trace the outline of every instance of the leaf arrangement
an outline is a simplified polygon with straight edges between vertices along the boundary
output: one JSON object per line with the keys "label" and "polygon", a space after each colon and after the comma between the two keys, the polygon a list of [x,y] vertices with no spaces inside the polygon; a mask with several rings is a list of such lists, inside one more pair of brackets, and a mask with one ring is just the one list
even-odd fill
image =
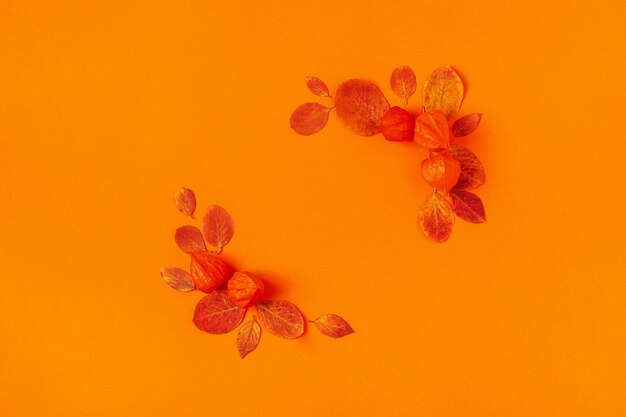
{"label": "leaf arrangement", "polygon": [[[311,135],[323,129],[327,123],[331,110],[335,110],[340,121],[344,126],[358,135],[369,136],[381,133],[386,140],[391,142],[412,141],[429,151],[429,155],[420,165],[423,180],[434,190],[420,206],[418,219],[421,229],[429,239],[439,242],[445,241],[451,236],[456,216],[471,223],[484,223],[486,219],[484,206],[480,198],[471,191],[484,183],[485,175],[483,166],[477,156],[464,146],[456,143],[456,139],[469,135],[479,126],[482,113],[469,114],[454,120],[459,110],[464,97],[464,86],[461,78],[451,67],[445,66],[435,70],[426,80],[422,89],[423,113],[415,115],[398,106],[391,107],[381,90],[369,81],[358,79],[349,80],[340,85],[333,98],[324,82],[317,77],[306,77],[306,84],[310,91],[318,96],[333,99],[334,105],[329,107],[313,102],[302,104],[291,114],[290,125],[299,135]],[[407,66],[401,66],[393,71],[390,80],[391,90],[406,103],[417,90],[416,77],[412,69]]]}
{"label": "leaf arrangement", "polygon": [[[262,328],[277,336],[287,339],[293,339],[301,336],[305,332],[304,317],[294,304],[285,300],[267,300],[263,298],[264,290],[263,280],[250,272],[235,271],[218,256],[233,237],[235,229],[234,221],[227,211],[219,206],[213,205],[207,211],[202,220],[202,231],[197,227],[188,225],[178,228],[175,233],[175,242],[179,248],[190,256],[189,272],[177,267],[162,268],[160,272],[166,283],[176,290],[183,292],[198,290],[208,294],[197,303],[193,317],[193,322],[197,328],[211,334],[223,334],[228,333],[239,327],[236,343],[241,359],[255,350],[261,339]],[[344,319],[334,314],[325,314],[311,321],[322,334],[336,339],[355,332]],[[192,190],[182,187],[175,195],[176,206],[180,212],[192,218],[196,208],[196,197]],[[255,307],[256,313],[249,321],[242,323],[250,307]],[[312,81],[309,88],[319,88],[322,94],[324,89]],[[215,249],[209,250],[206,243]]]}

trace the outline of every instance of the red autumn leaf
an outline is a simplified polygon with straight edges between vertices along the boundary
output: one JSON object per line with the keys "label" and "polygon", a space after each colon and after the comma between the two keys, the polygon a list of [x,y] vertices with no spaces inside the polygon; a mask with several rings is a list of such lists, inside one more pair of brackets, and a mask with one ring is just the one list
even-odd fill
{"label": "red autumn leaf", "polygon": [[254,318],[246,322],[241,326],[237,336],[236,344],[239,352],[242,359],[247,355],[256,349],[260,341],[261,335],[261,328],[258,322]]}
{"label": "red autumn leaf", "polygon": [[196,288],[200,291],[207,293],[211,292],[227,281],[231,274],[231,270],[229,266],[215,255],[209,252],[200,252],[198,253],[191,253],[190,272]]}
{"label": "red autumn leaf", "polygon": [[439,111],[432,111],[423,113],[416,118],[415,123],[414,141],[419,145],[429,150],[434,151],[446,149],[450,147],[450,131],[447,119],[443,113]]}
{"label": "red autumn leaf", "polygon": [[453,209],[457,216],[464,220],[473,223],[482,223],[486,222],[486,219],[484,206],[480,198],[475,194],[471,192],[462,190],[455,190],[450,193]]}
{"label": "red autumn leaf", "polygon": [[219,248],[217,253],[221,253],[223,247],[229,243],[234,234],[234,222],[232,218],[226,210],[219,206],[213,204],[207,211],[203,219],[203,231],[208,243],[213,246]]}
{"label": "red autumn leaf", "polygon": [[327,85],[320,79],[311,75],[310,77],[306,77],[306,84],[310,91],[314,94],[321,97],[331,97]]}
{"label": "red autumn leaf", "polygon": [[420,207],[419,212],[419,223],[422,230],[426,236],[430,239],[438,242],[442,242],[448,239],[452,232],[455,218],[451,204],[440,194],[435,190],[432,195],[427,198]]}
{"label": "red autumn leaf", "polygon": [[451,156],[459,161],[461,170],[459,178],[454,188],[461,190],[468,190],[476,188],[485,182],[485,177],[484,168],[477,156],[468,149],[462,146],[455,145],[450,149],[445,151],[446,154]]}
{"label": "red autumn leaf", "polygon": [[207,250],[201,231],[197,228],[193,226],[182,226],[176,230],[175,235],[175,241],[179,248],[183,251],[187,253],[193,253],[202,252]]}
{"label": "red autumn leaf", "polygon": [[238,307],[229,300],[225,293],[219,292],[214,292],[201,299],[196,306],[194,313],[193,321],[197,328],[203,331],[213,334],[222,334],[227,333],[235,329],[242,321],[246,313],[246,309]]}
{"label": "red autumn leaf", "polygon": [[280,300],[270,300],[268,301],[261,301],[256,304],[256,309],[258,313],[258,319],[262,326],[275,335],[288,339],[296,338],[302,335],[304,331],[304,319],[302,315],[295,305],[288,301]]}
{"label": "red autumn leaf", "polygon": [[463,83],[459,75],[450,67],[446,66],[437,69],[429,76],[424,85],[423,90],[423,105],[426,112],[435,110],[443,112],[448,119],[452,119],[458,112],[463,99],[464,89]]}
{"label": "red autumn leaf", "polygon": [[161,268],[160,272],[162,277],[168,285],[177,290],[182,292],[186,292],[191,291],[195,289],[195,285],[191,276],[188,272],[176,267],[172,267],[168,268]]}
{"label": "red autumn leaf", "polygon": [[328,121],[329,113],[332,108],[327,107],[317,103],[312,102],[300,105],[292,114],[290,120],[290,127],[294,129],[299,135],[311,135],[323,129]]}
{"label": "red autumn leaf", "polygon": [[335,96],[335,108],[339,119],[345,127],[359,135],[366,136],[372,135],[378,132],[378,128],[381,119],[389,108],[389,104],[383,93],[375,84],[364,80],[353,79],[345,82],[338,89]]}
{"label": "red autumn leaf", "polygon": [[458,180],[460,172],[460,165],[458,161],[452,157],[448,155],[440,153],[434,153],[428,158],[422,161],[421,168],[422,176],[429,185],[446,194],[454,187]]}
{"label": "red autumn leaf", "polygon": [[312,321],[316,326],[319,330],[323,334],[330,337],[337,338],[345,336],[349,334],[354,333],[354,331],[350,326],[344,319],[337,315],[331,314],[326,314]]}
{"label": "red autumn leaf", "polygon": [[379,130],[388,141],[397,141],[412,140],[413,138],[415,126],[415,117],[411,115],[405,110],[397,106],[393,106],[387,111],[380,121]]}
{"label": "red autumn leaf", "polygon": [[188,216],[192,217],[196,207],[196,199],[195,195],[191,189],[183,187],[176,191],[175,197],[175,201],[177,209],[182,213]]}
{"label": "red autumn leaf", "polygon": [[405,104],[407,104],[409,99],[415,92],[417,87],[415,74],[411,68],[407,66],[402,66],[395,69],[392,74],[390,80],[391,89],[396,95],[405,100]]}
{"label": "red autumn leaf", "polygon": [[255,303],[262,297],[264,290],[264,285],[262,280],[247,272],[235,272],[233,276],[228,280],[227,287],[227,293],[232,302],[241,308],[246,307]]}
{"label": "red autumn leaf", "polygon": [[455,121],[451,129],[452,133],[454,137],[460,137],[468,135],[474,131],[478,126],[481,120],[482,113],[474,113],[462,117]]}

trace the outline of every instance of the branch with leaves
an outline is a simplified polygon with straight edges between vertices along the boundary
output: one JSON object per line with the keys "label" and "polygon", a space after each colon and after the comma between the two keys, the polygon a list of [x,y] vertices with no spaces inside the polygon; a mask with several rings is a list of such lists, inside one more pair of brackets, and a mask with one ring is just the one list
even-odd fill
{"label": "branch with leaves", "polygon": [[[294,304],[285,300],[264,300],[264,281],[249,272],[235,271],[219,257],[223,249],[232,239],[235,229],[234,221],[227,211],[219,206],[213,205],[207,211],[202,220],[202,231],[197,227],[188,225],[178,228],[175,233],[175,242],[182,251],[190,255],[190,263],[189,272],[177,267],[162,268],[160,272],[166,283],[176,290],[186,292],[197,290],[208,294],[196,304],[193,321],[197,328],[211,334],[223,334],[233,331],[243,322],[248,308],[255,306],[256,315],[240,327],[236,340],[237,347],[242,359],[256,349],[260,341],[262,328],[285,339],[299,338],[305,332],[304,317]],[[355,332],[343,318],[334,314],[325,314],[311,321],[322,334],[336,339]],[[196,207],[196,197],[191,189],[182,188],[175,193],[175,203],[180,212],[193,218]],[[208,250],[206,243],[215,248]]]}
{"label": "branch with leaves", "polygon": [[[426,183],[433,188],[433,193],[420,205],[418,218],[421,229],[429,239],[439,242],[447,240],[451,235],[456,216],[471,223],[484,223],[486,219],[484,205],[477,195],[469,191],[483,184],[485,180],[484,168],[477,156],[464,146],[455,143],[455,139],[470,135],[478,126],[482,117],[481,113],[470,114],[453,121],[459,110],[464,97],[464,85],[459,75],[450,67],[444,66],[434,71],[427,79],[422,87],[423,112],[417,116],[398,106],[391,107],[380,89],[369,81],[357,79],[349,80],[340,85],[333,98],[324,82],[317,77],[306,77],[306,84],[310,91],[319,96],[334,99],[334,105],[329,107],[313,102],[302,104],[291,114],[290,125],[299,135],[311,135],[323,129],[327,123],[331,110],[335,110],[340,121],[344,126],[358,135],[369,136],[381,133],[385,139],[391,142],[412,141],[429,151],[429,156],[421,162],[421,174]],[[394,70],[390,79],[390,85],[393,92],[407,103],[417,89],[416,76],[411,68],[403,66]]]}

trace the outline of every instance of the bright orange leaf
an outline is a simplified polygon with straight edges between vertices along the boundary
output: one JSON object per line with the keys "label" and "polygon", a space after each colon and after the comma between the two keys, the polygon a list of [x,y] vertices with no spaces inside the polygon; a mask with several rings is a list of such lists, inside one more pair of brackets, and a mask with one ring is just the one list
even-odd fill
{"label": "bright orange leaf", "polygon": [[405,100],[405,104],[407,104],[410,97],[415,93],[417,86],[416,77],[412,69],[407,66],[402,66],[395,69],[392,73],[390,80],[390,85],[392,90],[396,95]]}
{"label": "bright orange leaf", "polygon": [[197,328],[203,331],[213,334],[222,334],[227,333],[235,329],[242,321],[246,313],[246,309],[237,307],[223,292],[213,292],[200,300],[196,306],[193,317],[193,321]]}
{"label": "bright orange leaf", "polygon": [[247,272],[235,272],[232,277],[228,280],[227,287],[227,293],[229,298],[239,307],[246,307],[255,303],[262,297],[264,290],[264,285],[262,280]]}
{"label": "bright orange leaf", "polygon": [[443,113],[439,111],[431,111],[429,112],[423,113],[415,119],[414,141],[419,145],[431,151],[436,151],[446,149],[450,147],[450,131],[447,119]]}
{"label": "bright orange leaf", "polygon": [[261,335],[261,328],[258,322],[254,318],[246,322],[241,326],[237,336],[236,344],[239,352],[242,359],[247,355],[256,349],[260,341]]}
{"label": "bright orange leaf", "polygon": [[196,199],[195,195],[191,189],[183,187],[176,191],[175,198],[175,203],[178,210],[182,213],[188,216],[192,217],[196,207]]}
{"label": "bright orange leaf", "polygon": [[421,172],[424,179],[429,185],[446,194],[454,187],[458,180],[460,172],[460,165],[458,161],[451,156],[441,153],[433,153],[430,157],[425,159],[421,164]]}
{"label": "bright orange leaf", "polygon": [[271,300],[267,301],[261,301],[256,304],[256,308],[258,315],[258,319],[262,326],[275,335],[288,339],[296,338],[302,335],[304,331],[304,318],[296,306],[289,301],[279,300]]}
{"label": "bright orange leaf", "polygon": [[313,76],[308,76],[310,77],[306,77],[306,84],[310,91],[314,94],[321,97],[331,97],[327,86],[322,80],[318,78]]}
{"label": "bright orange leaf", "polygon": [[462,146],[455,145],[450,149],[445,151],[445,154],[449,155],[456,159],[460,164],[460,173],[458,181],[454,188],[461,190],[468,190],[476,188],[485,182],[485,175],[484,168],[477,156],[468,149]]}
{"label": "bright orange leaf", "polygon": [[379,130],[388,141],[399,141],[412,140],[413,138],[415,126],[415,117],[410,114],[405,110],[397,106],[393,106],[387,111],[380,121]]}
{"label": "bright orange leaf", "polygon": [[232,218],[226,210],[219,206],[213,204],[207,211],[203,219],[203,231],[208,243],[213,246],[218,248],[218,253],[220,253],[225,245],[227,245],[234,235],[234,222]]}
{"label": "bright orange leaf", "polygon": [[424,85],[423,90],[423,105],[426,112],[435,110],[443,112],[448,119],[452,119],[458,112],[463,99],[464,89],[463,83],[459,75],[450,66],[445,66],[437,69],[429,76]]}
{"label": "bright orange leaf", "polygon": [[312,321],[320,331],[323,334],[330,337],[337,338],[345,336],[349,334],[354,333],[354,331],[346,321],[341,317],[337,315],[333,314],[326,314]]}
{"label": "bright orange leaf", "polygon": [[182,226],[176,230],[175,235],[175,241],[179,248],[183,251],[187,253],[191,253],[202,252],[207,250],[202,233],[199,229],[193,226]]}
{"label": "bright orange leaf", "polygon": [[323,129],[328,121],[329,112],[333,109],[314,102],[311,102],[300,105],[292,114],[290,120],[290,127],[296,131],[299,135],[311,135]]}
{"label": "bright orange leaf", "polygon": [[430,239],[438,242],[442,242],[448,239],[451,234],[454,225],[455,217],[451,204],[441,194],[434,190],[432,195],[425,200],[420,207],[419,212],[419,223],[422,230],[426,236]]}
{"label": "bright orange leaf", "polygon": [[468,135],[474,131],[478,126],[481,120],[482,113],[474,113],[462,117],[455,121],[451,129],[452,133],[454,137],[460,137]]}
{"label": "bright orange leaf", "polygon": [[231,270],[229,266],[217,256],[209,252],[200,252],[198,253],[191,253],[190,272],[197,290],[207,293],[212,292],[225,282],[226,282],[231,275]]}
{"label": "bright orange leaf", "polygon": [[359,135],[366,136],[372,135],[378,132],[378,128],[381,119],[389,108],[389,104],[383,93],[375,84],[364,80],[353,79],[345,82],[338,89],[335,96],[335,108],[339,119],[345,127]]}
{"label": "bright orange leaf", "polygon": [[177,290],[182,292],[186,292],[191,291],[195,289],[195,285],[192,278],[190,274],[180,268],[174,267],[168,268],[161,268],[160,272],[162,277],[168,285]]}
{"label": "bright orange leaf", "polygon": [[473,223],[482,223],[486,222],[486,219],[484,206],[480,198],[475,194],[471,192],[462,190],[454,190],[450,193],[453,209],[457,216],[464,220]]}

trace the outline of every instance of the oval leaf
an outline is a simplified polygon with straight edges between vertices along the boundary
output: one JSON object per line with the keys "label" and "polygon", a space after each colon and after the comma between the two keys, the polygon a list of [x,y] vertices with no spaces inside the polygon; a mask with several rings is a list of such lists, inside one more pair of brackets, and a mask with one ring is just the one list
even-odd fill
{"label": "oval leaf", "polygon": [[310,77],[306,77],[306,84],[310,91],[314,94],[321,97],[331,97],[327,85],[320,79],[311,75]]}
{"label": "oval leaf", "polygon": [[468,191],[460,190],[454,190],[450,193],[453,209],[457,216],[466,221],[473,223],[482,223],[486,222],[486,219],[484,206],[480,198],[475,194]]}
{"label": "oval leaf", "polygon": [[175,197],[175,201],[177,209],[182,213],[188,216],[192,217],[196,207],[196,199],[195,195],[191,189],[183,187],[176,191]]}
{"label": "oval leaf", "polygon": [[218,253],[221,253],[223,247],[229,243],[234,234],[234,222],[232,218],[226,210],[219,206],[213,204],[207,211],[203,219],[203,228],[204,234],[209,244],[218,248]]}
{"label": "oval leaf", "polygon": [[318,103],[311,102],[300,105],[292,114],[290,120],[290,127],[295,130],[298,134],[307,136],[316,133],[324,128],[327,122],[331,108],[322,105]]}
{"label": "oval leaf", "polygon": [[473,132],[478,126],[481,120],[482,113],[477,113],[464,116],[454,122],[451,130],[454,137],[462,137],[467,135]]}
{"label": "oval leaf", "polygon": [[414,135],[415,123],[415,117],[410,114],[405,110],[397,106],[394,106],[389,109],[382,118],[379,126],[379,130],[388,141],[399,141],[412,140]]}
{"label": "oval leaf", "polygon": [[421,168],[422,176],[429,185],[446,194],[454,187],[458,180],[460,172],[460,165],[458,161],[449,155],[441,153],[435,153],[421,163]]}
{"label": "oval leaf", "polygon": [[462,146],[455,145],[450,149],[444,152],[456,159],[460,164],[460,173],[459,178],[454,188],[460,190],[467,190],[476,188],[485,182],[485,175],[484,168],[477,156],[468,149]]}
{"label": "oval leaf", "polygon": [[195,290],[195,286],[191,276],[188,272],[176,267],[172,267],[168,268],[161,268],[160,272],[162,277],[166,282],[169,285],[173,288],[179,291],[184,292]]}
{"label": "oval leaf", "polygon": [[176,230],[175,235],[175,239],[176,243],[181,250],[187,253],[192,253],[203,252],[207,250],[201,231],[197,228],[193,226],[182,226]]}
{"label": "oval leaf", "polygon": [[302,315],[295,305],[288,301],[280,300],[269,300],[267,301],[261,301],[256,304],[259,322],[270,332],[278,336],[288,339],[296,338],[302,335],[304,331],[304,319]]}
{"label": "oval leaf", "polygon": [[337,338],[345,336],[349,334],[354,333],[354,331],[350,326],[344,319],[337,315],[331,314],[326,314],[312,321],[316,326],[319,330],[323,334],[330,337]]}
{"label": "oval leaf", "polygon": [[452,232],[455,218],[452,207],[448,201],[440,194],[435,190],[432,195],[425,200],[420,207],[419,214],[419,223],[422,230],[426,236],[430,239],[438,242],[442,242],[448,239]]}
{"label": "oval leaf", "polygon": [[442,150],[450,148],[450,131],[447,119],[443,113],[439,111],[431,111],[419,115],[415,120],[414,141],[419,145],[429,150],[434,151]]}
{"label": "oval leaf", "polygon": [[450,66],[445,66],[437,69],[429,76],[424,85],[423,90],[423,105],[425,111],[431,111],[436,110],[444,113],[448,119],[452,119],[458,112],[463,99],[464,89],[463,83],[459,75]]}
{"label": "oval leaf", "polygon": [[416,77],[412,69],[407,66],[402,66],[395,69],[392,73],[390,80],[391,89],[399,97],[404,99],[406,105],[408,103],[408,99],[415,93],[417,85],[416,82]]}
{"label": "oval leaf", "polygon": [[197,328],[203,331],[213,334],[222,334],[227,333],[235,329],[242,321],[246,313],[246,309],[238,307],[230,301],[224,293],[218,292],[214,292],[202,298],[196,306],[194,313],[193,321]]}
{"label": "oval leaf", "polygon": [[260,341],[261,333],[261,328],[258,322],[253,318],[252,320],[248,321],[242,325],[238,333],[236,342],[238,350],[242,359],[247,355],[256,349]]}
{"label": "oval leaf", "polygon": [[197,290],[207,293],[211,292],[227,281],[231,274],[231,270],[229,266],[215,255],[209,252],[191,253],[190,272]]}
{"label": "oval leaf", "polygon": [[372,135],[378,132],[378,128],[381,119],[389,108],[389,103],[379,88],[374,84],[369,81],[354,79],[345,82],[340,86],[336,93],[335,100],[335,106],[338,118],[344,126],[359,135],[366,136]]}

